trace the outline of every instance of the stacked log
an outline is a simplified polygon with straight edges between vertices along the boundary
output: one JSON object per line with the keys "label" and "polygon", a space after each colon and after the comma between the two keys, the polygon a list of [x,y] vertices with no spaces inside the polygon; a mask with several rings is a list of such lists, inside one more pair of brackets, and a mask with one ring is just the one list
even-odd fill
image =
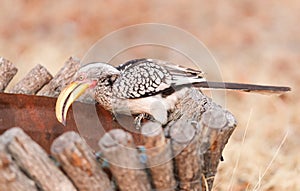
{"label": "stacked log", "polygon": [[[47,191],[75,191],[76,189],[72,183],[55,164],[48,156],[48,154],[35,142],[19,128],[12,128],[4,133],[0,138],[2,143],[2,147],[6,147],[3,150],[8,159],[14,158],[10,162],[11,166],[16,166],[24,172],[27,177],[31,179],[26,181],[28,186],[34,187],[31,181],[35,181],[35,189],[41,189]],[[15,185],[21,178],[25,178],[23,174],[19,173],[15,173],[14,176],[11,181],[15,181],[17,182],[10,185]],[[8,187],[9,185],[6,185],[8,191],[15,189],[12,187]],[[19,190],[27,190],[24,188],[19,188]],[[5,187],[5,184],[0,186],[1,187]],[[8,175],[4,178],[8,179]]]}
{"label": "stacked log", "polygon": [[0,92],[3,92],[5,90],[9,83],[13,78],[16,74],[18,70],[17,69],[10,61],[5,59],[1,57],[0,58]]}
{"label": "stacked log", "polygon": [[33,95],[37,93],[40,89],[52,79],[52,75],[48,72],[46,68],[38,64],[38,65],[33,68],[27,75],[12,88],[9,92],[10,93],[16,93]]}

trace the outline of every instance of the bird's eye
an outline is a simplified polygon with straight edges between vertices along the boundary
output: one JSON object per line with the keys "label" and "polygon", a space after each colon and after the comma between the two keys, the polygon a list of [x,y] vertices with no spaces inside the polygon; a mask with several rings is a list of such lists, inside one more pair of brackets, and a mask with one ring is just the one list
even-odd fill
{"label": "bird's eye", "polygon": [[80,81],[84,80],[84,76],[82,75],[81,74],[78,78],[79,82]]}

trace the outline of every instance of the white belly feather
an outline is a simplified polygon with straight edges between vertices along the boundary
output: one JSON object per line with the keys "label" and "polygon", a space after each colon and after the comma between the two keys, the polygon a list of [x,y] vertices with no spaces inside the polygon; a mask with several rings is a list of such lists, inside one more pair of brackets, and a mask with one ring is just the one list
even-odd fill
{"label": "white belly feather", "polygon": [[143,98],[131,99],[119,99],[114,101],[112,107],[112,111],[117,113],[129,115],[132,114],[136,114],[147,113],[154,117],[154,119],[161,123],[162,124],[166,124],[168,119],[168,111],[174,109],[175,105],[177,102],[179,98],[183,97],[187,89],[188,88],[184,88],[166,97],[163,97],[160,95],[151,96]]}

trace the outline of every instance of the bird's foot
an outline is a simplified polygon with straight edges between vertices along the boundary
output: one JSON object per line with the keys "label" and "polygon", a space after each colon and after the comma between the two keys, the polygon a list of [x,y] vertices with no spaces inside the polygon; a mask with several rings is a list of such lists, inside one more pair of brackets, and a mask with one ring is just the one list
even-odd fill
{"label": "bird's foot", "polygon": [[142,125],[142,121],[145,119],[150,120],[154,120],[154,118],[150,115],[146,113],[142,113],[138,115],[134,120],[134,124],[136,129],[139,130],[140,130]]}
{"label": "bird's foot", "polygon": [[115,115],[118,115],[113,112],[111,112],[112,119],[113,121],[117,121],[117,116]]}

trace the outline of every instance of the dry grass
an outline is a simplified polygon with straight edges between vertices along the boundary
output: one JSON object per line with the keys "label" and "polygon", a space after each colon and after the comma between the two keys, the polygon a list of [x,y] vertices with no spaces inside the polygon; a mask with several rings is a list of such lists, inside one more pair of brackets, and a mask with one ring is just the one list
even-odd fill
{"label": "dry grass", "polygon": [[233,1],[229,3],[213,1],[199,1],[193,0],[188,3],[179,0],[175,1],[151,1],[140,3],[136,1],[65,1],[59,4],[53,1],[28,1],[14,0],[14,1],[0,1],[0,55],[14,62],[20,70],[18,79],[30,70],[35,64],[40,63],[45,66],[54,74],[69,56],[74,55],[81,58],[91,45],[102,36],[123,26],[146,22],[157,22],[171,24],[182,28],[192,33],[205,43],[217,59],[225,81],[231,81],[289,85],[293,88],[292,92],[279,97],[228,92],[226,98],[226,106],[236,117],[239,124],[224,152],[225,162],[221,163],[214,190],[300,190],[300,185],[297,181],[300,173],[300,157],[299,150],[300,142],[299,117],[300,109],[299,94],[300,74],[299,70],[300,58],[300,29],[299,25],[300,11],[300,2],[296,0],[288,0],[283,2],[271,1]]}

